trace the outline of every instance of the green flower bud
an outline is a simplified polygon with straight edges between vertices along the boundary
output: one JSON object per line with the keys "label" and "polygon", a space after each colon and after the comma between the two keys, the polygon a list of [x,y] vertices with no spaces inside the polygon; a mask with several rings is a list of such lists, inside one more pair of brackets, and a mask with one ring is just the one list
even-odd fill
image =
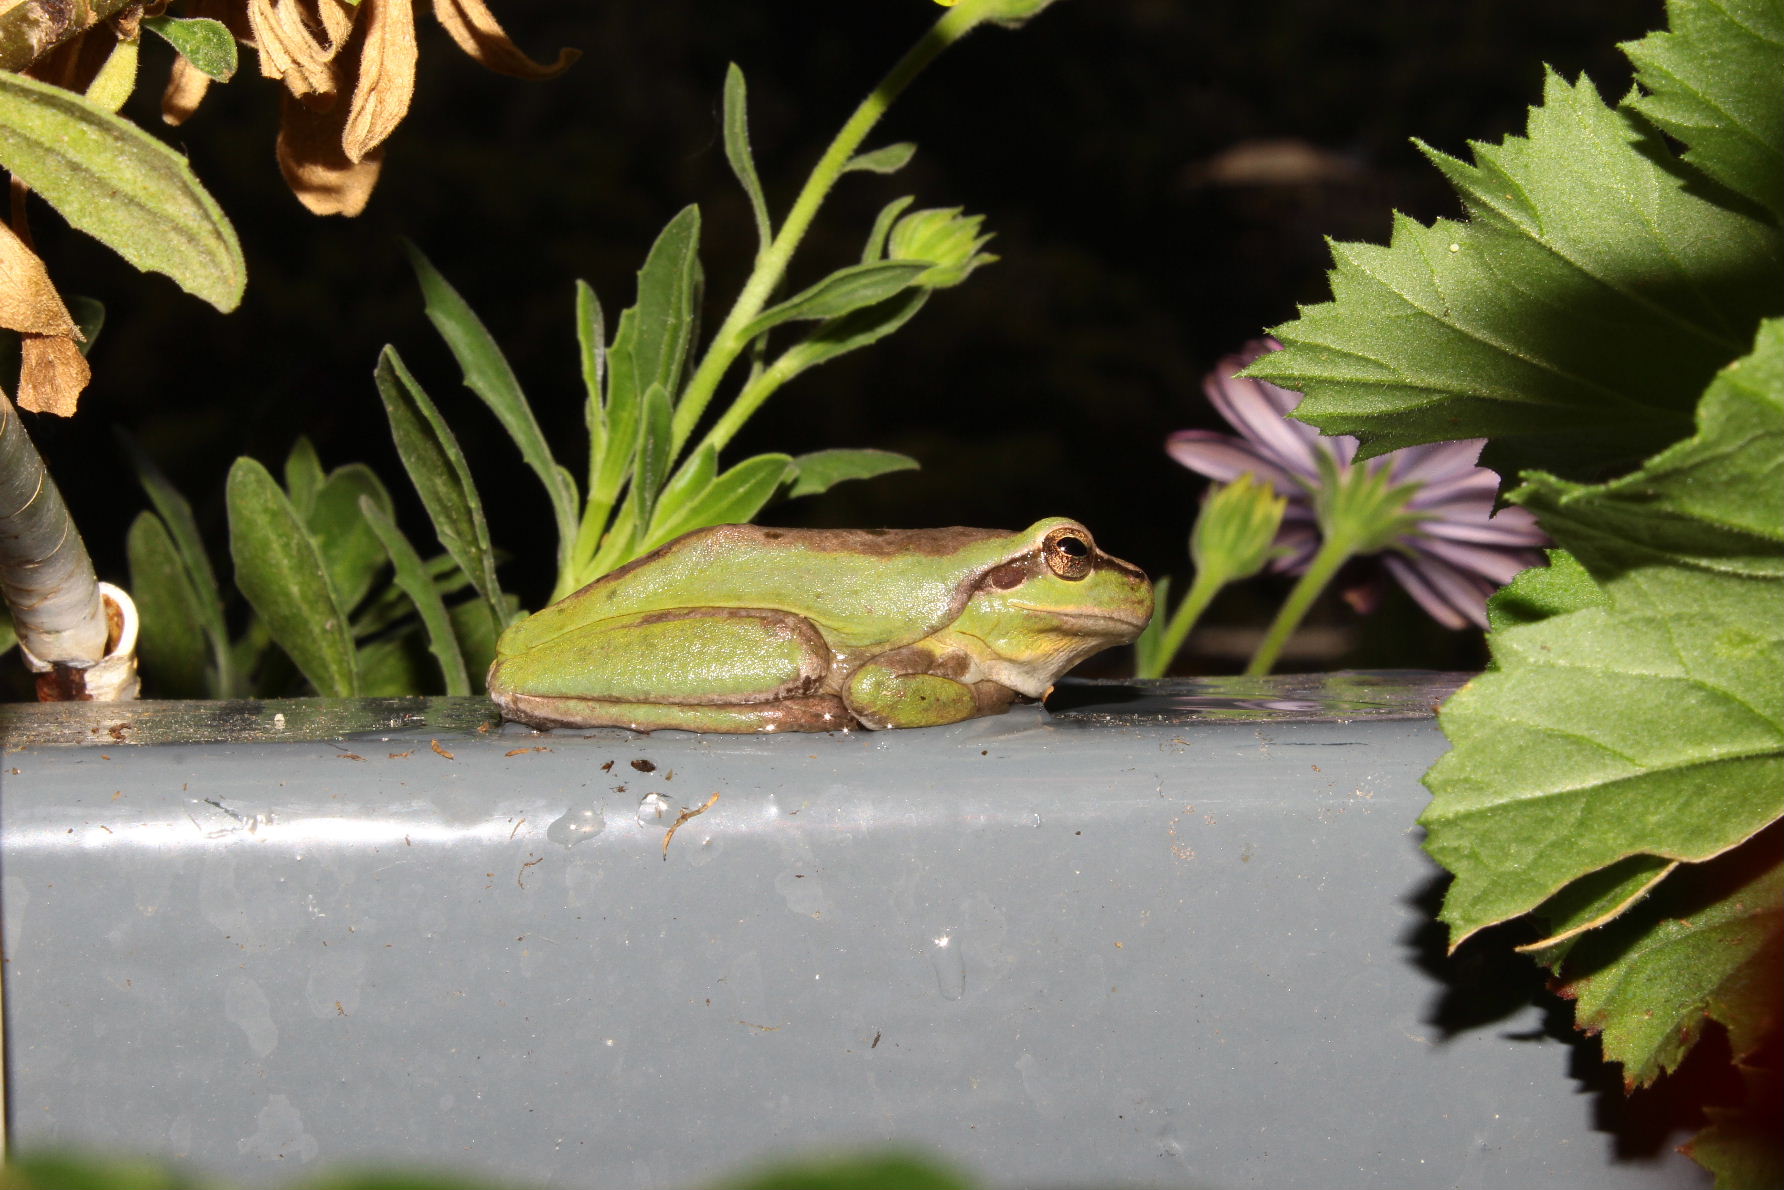
{"label": "green flower bud", "polygon": [[1190,553],[1198,572],[1216,574],[1229,582],[1245,579],[1259,572],[1276,553],[1273,546],[1287,506],[1288,498],[1277,494],[1270,484],[1246,472],[1230,483],[1216,487],[1203,504],[1192,531]]}
{"label": "green flower bud", "polygon": [[915,285],[931,288],[945,288],[960,284],[976,267],[996,261],[996,256],[978,251],[992,236],[979,234],[984,216],[962,217],[962,208],[918,210],[902,217],[892,228],[888,242],[887,259],[931,262],[935,266],[918,276]]}

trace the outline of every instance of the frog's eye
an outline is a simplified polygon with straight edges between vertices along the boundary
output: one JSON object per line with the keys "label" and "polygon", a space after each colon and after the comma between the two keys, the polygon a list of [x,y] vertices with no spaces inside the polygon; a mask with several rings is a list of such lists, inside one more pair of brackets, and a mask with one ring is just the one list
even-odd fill
{"label": "frog's eye", "polygon": [[1074,581],[1084,579],[1092,570],[1094,550],[1088,537],[1082,530],[1072,527],[1060,527],[1049,532],[1042,542],[1042,553],[1048,567],[1057,577]]}

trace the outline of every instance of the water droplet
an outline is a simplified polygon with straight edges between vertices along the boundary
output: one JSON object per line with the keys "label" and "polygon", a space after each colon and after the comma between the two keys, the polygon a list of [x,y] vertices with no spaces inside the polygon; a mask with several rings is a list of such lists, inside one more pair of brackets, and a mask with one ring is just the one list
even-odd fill
{"label": "water droplet", "polygon": [[945,1000],[959,1000],[964,993],[965,975],[963,953],[958,941],[951,933],[944,932],[931,939],[929,957],[937,979],[939,991]]}
{"label": "water droplet", "polygon": [[546,834],[549,841],[570,847],[594,837],[604,830],[606,823],[601,809],[597,807],[578,809],[572,807],[548,826]]}
{"label": "water droplet", "polygon": [[652,792],[641,799],[637,812],[637,819],[641,825],[667,827],[672,824],[676,815],[669,800],[661,794]]}

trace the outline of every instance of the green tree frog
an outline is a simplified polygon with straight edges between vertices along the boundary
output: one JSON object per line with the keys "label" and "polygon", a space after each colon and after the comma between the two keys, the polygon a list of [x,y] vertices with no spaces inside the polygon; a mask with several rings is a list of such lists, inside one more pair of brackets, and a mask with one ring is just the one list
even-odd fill
{"label": "green tree frog", "polygon": [[714,732],[814,731],[939,725],[1004,711],[1014,702],[1039,699],[1059,675],[1098,650],[1133,641],[1152,615],[1152,589],[1142,570],[1100,551],[1083,525],[1050,517],[1019,533],[961,527],[921,530],[804,530],[726,524],[687,533],[508,628],[500,638],[487,686],[506,717],[537,727],[619,726],[644,731],[667,728]]}

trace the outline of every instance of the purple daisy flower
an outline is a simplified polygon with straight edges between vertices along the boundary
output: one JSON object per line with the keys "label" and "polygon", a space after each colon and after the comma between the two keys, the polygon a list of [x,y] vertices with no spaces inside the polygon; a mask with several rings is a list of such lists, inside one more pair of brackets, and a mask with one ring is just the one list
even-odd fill
{"label": "purple daisy flower", "polygon": [[1375,548],[1389,572],[1431,617],[1448,627],[1486,626],[1485,602],[1490,594],[1520,571],[1543,561],[1539,549],[1547,540],[1528,511],[1513,506],[1492,512],[1500,477],[1476,463],[1485,440],[1477,439],[1408,447],[1356,464],[1357,439],[1350,436],[1321,437],[1312,426],[1287,418],[1302,395],[1267,382],[1233,375],[1267,352],[1282,348],[1273,338],[1249,342],[1240,353],[1222,358],[1204,380],[1205,395],[1240,436],[1197,430],[1178,431],[1169,438],[1166,451],[1182,465],[1224,484],[1247,472],[1268,483],[1289,501],[1276,544],[1280,552],[1270,567],[1279,572],[1300,573],[1307,569],[1322,541],[1322,494],[1358,475],[1381,478],[1393,492],[1404,490],[1391,539]]}

